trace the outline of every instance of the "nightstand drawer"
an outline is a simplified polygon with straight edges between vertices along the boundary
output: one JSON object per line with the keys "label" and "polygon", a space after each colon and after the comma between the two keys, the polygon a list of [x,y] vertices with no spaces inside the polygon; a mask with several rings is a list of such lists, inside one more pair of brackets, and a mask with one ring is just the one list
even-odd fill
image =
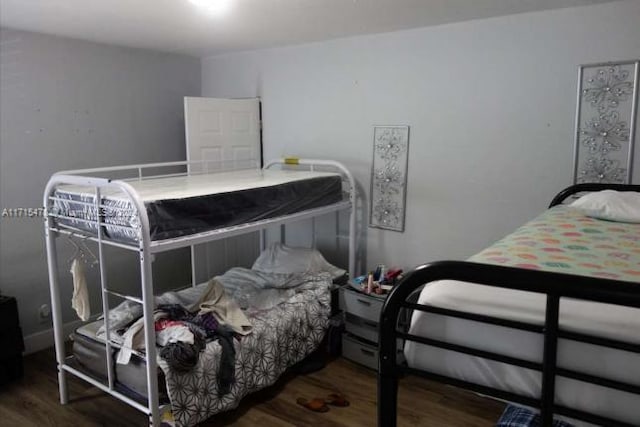
{"label": "nightstand drawer", "polygon": [[341,307],[345,312],[376,323],[379,322],[381,310],[384,300],[362,294],[358,292],[343,288],[341,294]]}
{"label": "nightstand drawer", "polygon": [[368,320],[357,317],[349,313],[345,313],[345,327],[346,331],[352,334],[365,339],[377,343],[378,341],[378,323]]}
{"label": "nightstand drawer", "polygon": [[343,342],[342,351],[343,357],[368,367],[375,370],[378,370],[378,350],[376,346],[364,343],[353,337],[347,335],[343,335]]}

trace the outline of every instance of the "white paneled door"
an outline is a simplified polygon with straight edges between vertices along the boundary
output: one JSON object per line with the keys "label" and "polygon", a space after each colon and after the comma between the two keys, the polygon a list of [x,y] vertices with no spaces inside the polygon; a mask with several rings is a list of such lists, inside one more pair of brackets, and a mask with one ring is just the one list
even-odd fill
{"label": "white paneled door", "polygon": [[191,165],[193,171],[214,171],[222,169],[234,169],[240,167],[250,167],[260,163],[261,158],[260,123],[260,103],[258,98],[244,99],[231,99],[196,97],[184,97],[187,161],[207,161],[202,165]]}
{"label": "white paneled door", "polygon": [[[186,147],[187,161],[206,161],[201,164],[189,165],[189,172],[208,172],[261,166],[260,109],[259,99],[230,99],[195,97],[184,97],[185,117]],[[205,244],[192,248],[192,254],[198,267],[195,273],[198,282],[222,273],[228,269],[235,266],[250,267],[259,253],[259,235],[257,232]]]}

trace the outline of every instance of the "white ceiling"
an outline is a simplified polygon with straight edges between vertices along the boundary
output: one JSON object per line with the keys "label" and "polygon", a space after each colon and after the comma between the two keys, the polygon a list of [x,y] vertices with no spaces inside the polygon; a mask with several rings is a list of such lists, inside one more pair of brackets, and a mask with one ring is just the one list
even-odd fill
{"label": "white ceiling", "polygon": [[206,56],[225,52],[304,43],[360,34],[377,33],[541,10],[605,3],[613,0],[233,0],[233,5],[223,17],[205,13],[187,0],[0,0],[0,25],[8,27],[119,45]]}

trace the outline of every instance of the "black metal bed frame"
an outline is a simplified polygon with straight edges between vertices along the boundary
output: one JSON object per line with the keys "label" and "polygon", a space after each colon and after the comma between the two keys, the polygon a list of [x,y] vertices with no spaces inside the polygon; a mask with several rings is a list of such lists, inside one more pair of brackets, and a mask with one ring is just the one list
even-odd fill
{"label": "black metal bed frame", "polygon": [[[550,272],[459,261],[441,261],[416,267],[392,291],[384,303],[379,326],[378,421],[379,427],[395,427],[397,422],[397,401],[398,379],[405,374],[412,374],[496,398],[540,409],[541,426],[551,427],[554,414],[609,427],[634,427],[634,425],[580,410],[560,406],[555,403],[555,378],[560,376],[640,395],[640,386],[559,367],[556,363],[558,339],[561,338],[640,354],[640,345],[632,343],[562,330],[559,326],[559,302],[562,297],[640,308],[640,287],[637,283]],[[505,355],[409,334],[398,327],[398,319],[404,310],[415,310],[538,333],[544,335],[543,363],[533,362]],[[410,367],[396,360],[397,338],[461,353],[542,372],[541,394],[538,399]],[[456,280],[503,288],[546,294],[545,325],[539,325],[413,303],[407,299],[424,284],[443,279]],[[564,190],[554,197],[549,207],[556,206],[574,194],[609,189],[621,191],[640,191],[640,185],[608,184],[577,184]]]}

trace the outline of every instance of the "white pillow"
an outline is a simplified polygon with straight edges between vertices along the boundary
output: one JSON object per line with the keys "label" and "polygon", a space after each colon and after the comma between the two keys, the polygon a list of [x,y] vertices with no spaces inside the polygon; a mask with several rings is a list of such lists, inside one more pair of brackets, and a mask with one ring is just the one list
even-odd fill
{"label": "white pillow", "polygon": [[263,251],[253,264],[252,269],[258,271],[268,273],[310,273],[329,272],[334,279],[345,274],[345,270],[338,268],[327,262],[321,254],[315,249],[289,247],[276,242]]}
{"label": "white pillow", "polygon": [[594,192],[581,197],[569,205],[590,217],[612,221],[631,223],[640,223],[640,193],[636,192],[620,192],[612,190],[602,190],[604,191]]}

